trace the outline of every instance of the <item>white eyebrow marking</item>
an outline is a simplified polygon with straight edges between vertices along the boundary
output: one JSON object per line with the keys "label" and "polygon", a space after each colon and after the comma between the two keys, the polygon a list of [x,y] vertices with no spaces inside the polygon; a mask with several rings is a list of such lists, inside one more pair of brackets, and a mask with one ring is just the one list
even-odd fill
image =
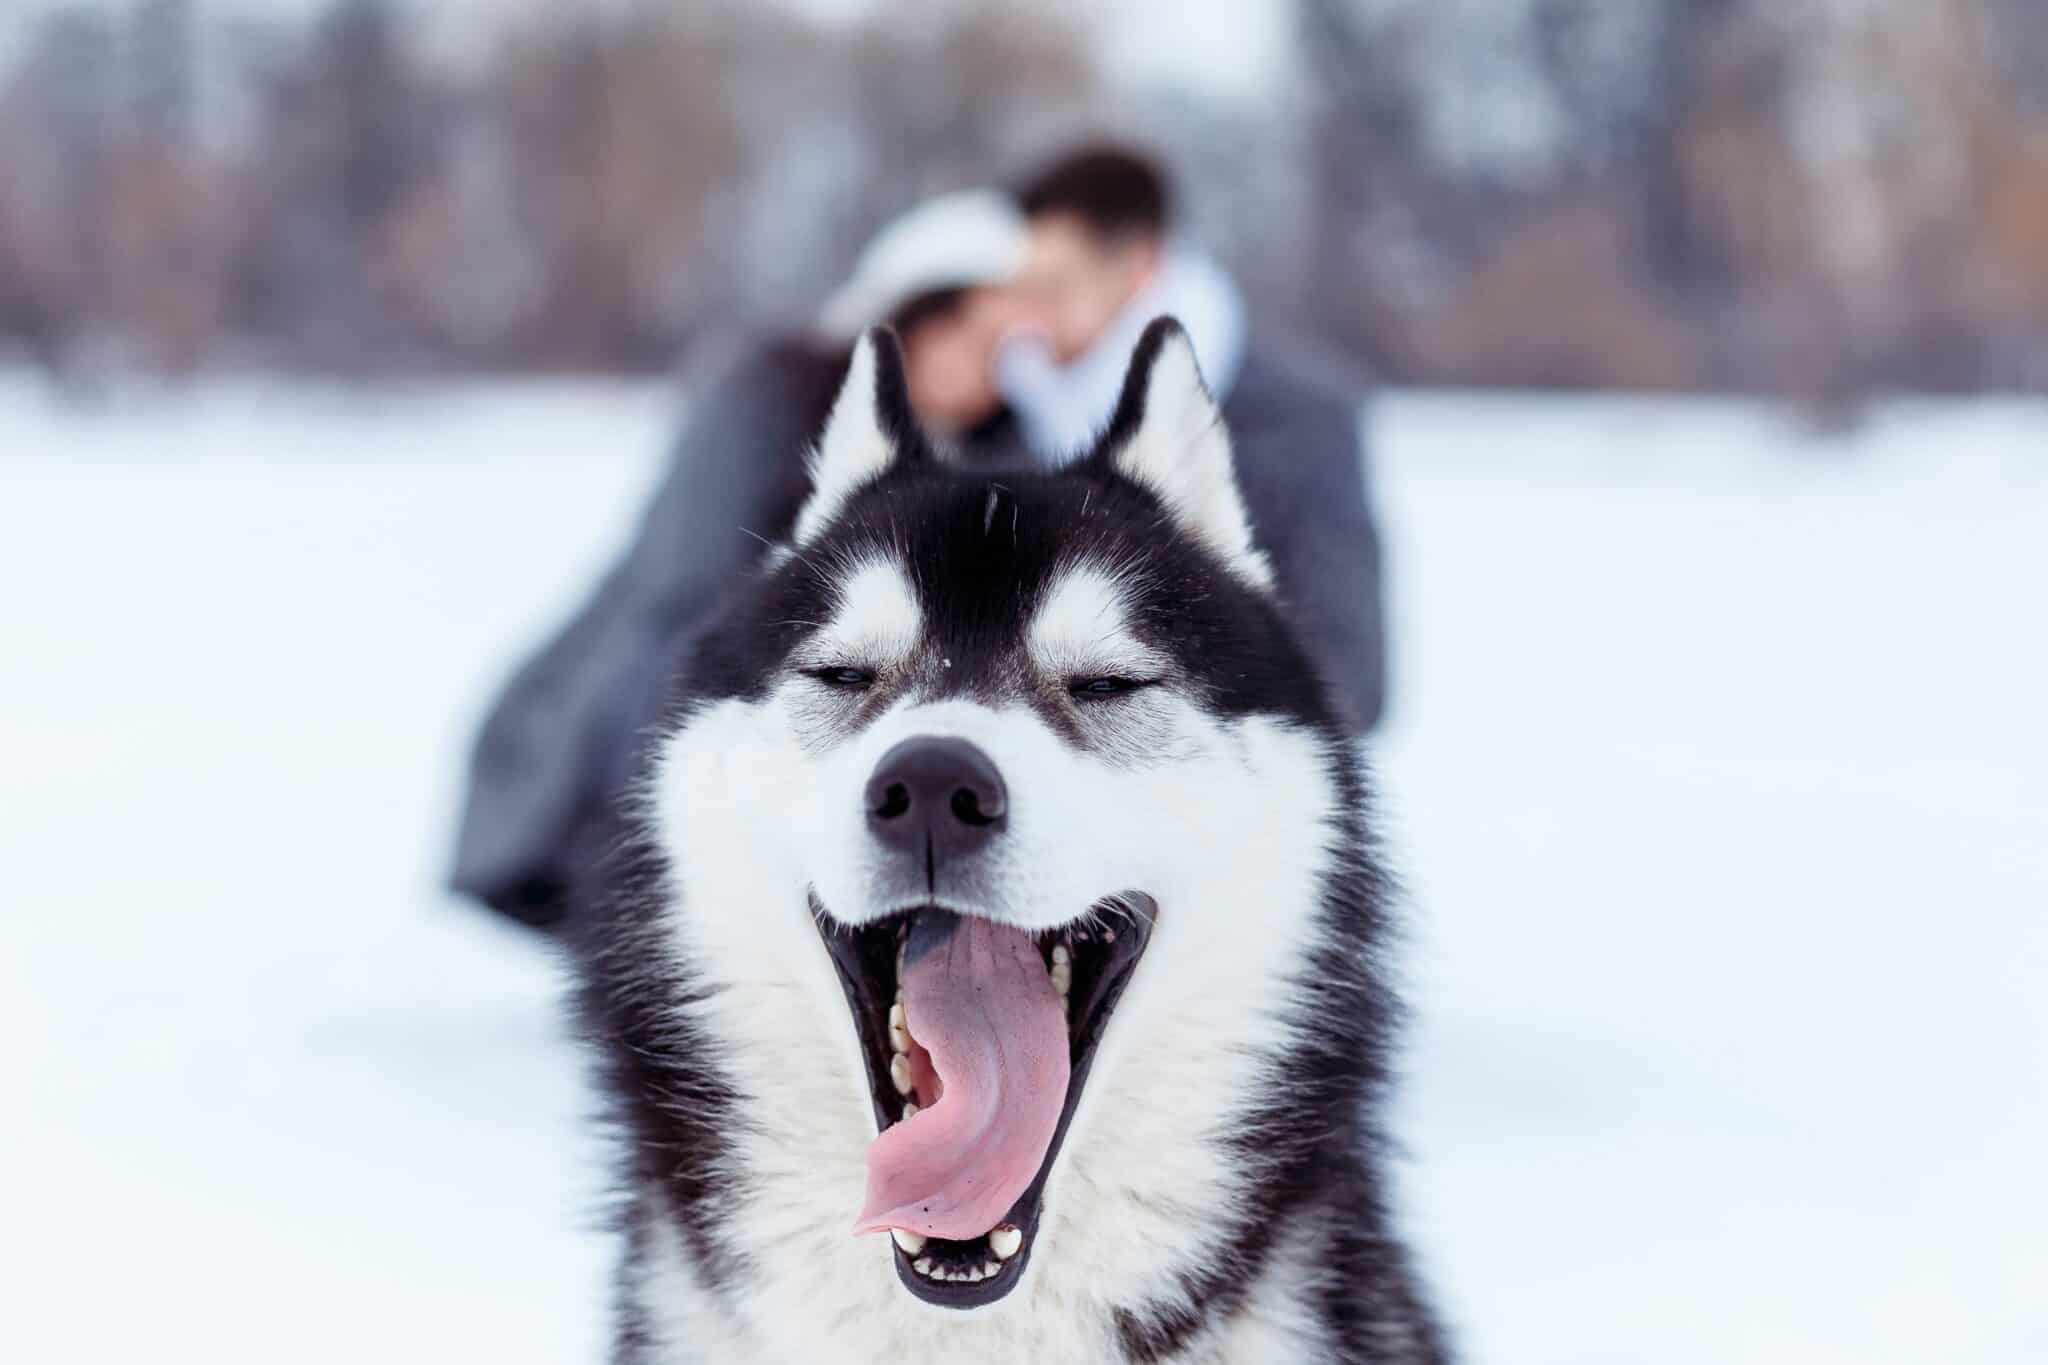
{"label": "white eyebrow marking", "polygon": [[903,663],[914,652],[922,632],[923,613],[913,586],[899,563],[877,552],[849,564],[839,584],[837,605],[826,625],[805,652],[819,661],[844,660],[878,666]]}
{"label": "white eyebrow marking", "polygon": [[1028,647],[1034,663],[1047,674],[1151,674],[1165,667],[1163,658],[1134,635],[1130,625],[1125,584],[1103,566],[1085,563],[1066,569],[1048,588],[1028,628]]}

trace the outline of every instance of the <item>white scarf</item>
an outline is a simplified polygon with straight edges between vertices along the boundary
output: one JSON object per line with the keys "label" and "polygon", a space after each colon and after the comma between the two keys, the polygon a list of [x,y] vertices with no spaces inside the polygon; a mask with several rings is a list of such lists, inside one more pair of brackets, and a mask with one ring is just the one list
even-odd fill
{"label": "white scarf", "polygon": [[1055,467],[1082,455],[1113,414],[1133,349],[1146,326],[1160,315],[1174,315],[1188,333],[1207,386],[1220,404],[1236,377],[1243,356],[1246,326],[1243,298],[1230,276],[1208,254],[1181,244],[1169,244],[1152,281],[1112,321],[1095,343],[1069,366],[1058,366],[1042,338],[1023,334],[1005,341],[996,354],[996,384],[1015,415],[1027,446],[1042,461]]}

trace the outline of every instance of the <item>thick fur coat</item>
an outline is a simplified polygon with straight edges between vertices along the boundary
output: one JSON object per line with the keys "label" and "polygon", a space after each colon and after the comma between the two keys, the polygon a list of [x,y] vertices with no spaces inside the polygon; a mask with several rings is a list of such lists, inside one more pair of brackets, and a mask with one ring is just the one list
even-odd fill
{"label": "thick fur coat", "polygon": [[[1162,320],[1140,342],[1116,417],[1090,457],[1058,473],[964,471],[933,449],[910,416],[893,338],[865,339],[813,459],[813,490],[787,543],[735,594],[681,678],[670,732],[628,818],[581,956],[583,1010],[617,1119],[625,1196],[618,1359],[655,1365],[695,1362],[1369,1362],[1432,1365],[1446,1357],[1387,1215],[1379,1108],[1394,1007],[1383,966],[1388,894],[1368,831],[1365,780],[1345,726],[1309,664],[1237,492],[1228,436],[1177,328]],[[961,1243],[851,1234],[877,1126],[924,1120],[890,1082],[885,1010],[907,918],[927,914],[991,921],[1072,958],[1074,1075],[1050,1152],[999,1237]],[[936,739],[982,756],[1007,790],[999,820],[964,851],[905,855],[877,835],[876,781],[903,746]]]}

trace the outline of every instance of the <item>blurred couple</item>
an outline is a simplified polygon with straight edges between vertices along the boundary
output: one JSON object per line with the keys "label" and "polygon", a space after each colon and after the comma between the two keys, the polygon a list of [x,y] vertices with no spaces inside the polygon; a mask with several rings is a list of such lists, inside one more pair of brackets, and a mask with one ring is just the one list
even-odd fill
{"label": "blurred couple", "polygon": [[671,467],[629,550],[576,617],[508,682],[477,737],[452,880],[456,889],[530,925],[560,927],[607,807],[631,786],[679,665],[732,582],[790,529],[808,488],[804,453],[822,427],[860,333],[882,324],[902,338],[911,406],[953,459],[979,466],[1056,468],[1107,424],[1137,337],[1155,316],[1176,315],[1191,336],[1206,383],[1222,405],[1253,530],[1274,566],[1281,595],[1357,733],[1376,725],[1384,702],[1384,654],[1378,541],[1367,498],[1361,434],[1363,394],[1338,374],[1272,338],[1250,338],[1244,298],[1216,261],[1176,230],[1167,179],[1145,156],[1101,145],[1066,154],[1011,192],[968,190],[922,203],[878,233],[807,333],[763,343],[715,365],[718,373],[696,383]]}

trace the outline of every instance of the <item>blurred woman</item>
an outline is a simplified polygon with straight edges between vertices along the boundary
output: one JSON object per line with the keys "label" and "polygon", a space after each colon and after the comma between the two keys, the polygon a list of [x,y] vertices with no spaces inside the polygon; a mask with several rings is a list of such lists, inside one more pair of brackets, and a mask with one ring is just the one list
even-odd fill
{"label": "blurred woman", "polygon": [[732,583],[789,530],[808,487],[803,453],[820,430],[848,366],[853,341],[873,324],[893,324],[903,341],[911,403],[933,434],[983,451],[1011,443],[1011,424],[992,379],[992,352],[1010,320],[1005,286],[1023,257],[1026,224],[1007,196],[971,190],[927,201],[878,233],[806,334],[779,338],[699,366],[669,470],[625,555],[566,626],[515,672],[490,710],[475,743],[451,880],[453,888],[529,925],[558,928],[570,914],[579,870],[604,851],[592,846],[601,814],[634,777],[677,668]]}

